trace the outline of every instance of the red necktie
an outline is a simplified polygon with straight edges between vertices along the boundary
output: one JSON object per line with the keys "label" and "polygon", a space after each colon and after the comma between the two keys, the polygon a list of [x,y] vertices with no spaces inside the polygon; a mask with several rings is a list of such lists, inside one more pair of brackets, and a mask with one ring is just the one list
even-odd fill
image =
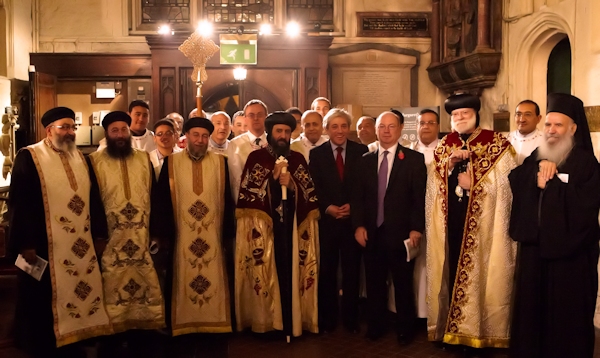
{"label": "red necktie", "polygon": [[337,150],[336,163],[337,168],[341,181],[343,181],[344,177],[344,163],[342,155],[343,148],[339,146],[335,149]]}

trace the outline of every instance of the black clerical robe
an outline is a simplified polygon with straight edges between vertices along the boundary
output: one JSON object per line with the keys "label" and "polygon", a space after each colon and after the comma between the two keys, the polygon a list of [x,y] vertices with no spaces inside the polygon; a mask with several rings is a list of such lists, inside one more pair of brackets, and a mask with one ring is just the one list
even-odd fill
{"label": "black clerical robe", "polygon": [[599,254],[598,240],[599,236],[598,214],[600,207],[600,172],[597,160],[592,153],[576,147],[572,151],[566,161],[558,168],[559,174],[551,179],[542,191],[537,185],[538,160],[536,150],[518,167],[511,172],[509,178],[513,195],[513,202],[510,225],[510,235],[519,245],[511,341],[511,356],[532,358],[539,357],[593,357],[595,336],[593,322],[598,284],[597,266]]}

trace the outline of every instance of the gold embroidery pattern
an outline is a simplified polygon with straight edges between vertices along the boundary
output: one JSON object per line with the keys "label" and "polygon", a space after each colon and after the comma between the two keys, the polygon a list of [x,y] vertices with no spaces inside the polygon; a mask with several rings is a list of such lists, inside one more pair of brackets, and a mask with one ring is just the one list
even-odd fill
{"label": "gold embroidery pattern", "polygon": [[78,238],[72,246],[71,251],[80,259],[84,257],[90,247],[90,246],[86,241],[81,238]]}
{"label": "gold embroidery pattern", "polygon": [[123,287],[123,290],[128,293],[131,297],[134,297],[135,293],[141,289],[141,287],[135,280],[131,279],[130,279],[127,284]]}
{"label": "gold embroidery pattern", "polygon": [[310,174],[306,168],[302,164],[301,163],[296,170],[293,175],[298,181],[305,201],[310,202],[314,202],[317,200],[316,195],[312,195],[312,192],[315,190],[311,179]]}
{"label": "gold embroidery pattern", "polygon": [[209,209],[202,201],[198,200],[196,200],[188,210],[188,212],[196,221],[200,221],[208,214],[209,210]]}
{"label": "gold embroidery pattern", "polygon": [[144,211],[139,222],[134,222],[130,221],[122,222],[120,220],[119,215],[114,212],[110,212],[107,216],[107,220],[110,230],[114,230],[121,229],[119,230],[132,229],[142,229],[147,227],[146,221],[145,219],[146,215],[145,211]]}
{"label": "gold embroidery pattern", "polygon": [[256,163],[250,172],[250,176],[249,180],[258,186],[261,186],[265,177],[270,173],[270,170],[266,168],[257,163]]}
{"label": "gold embroidery pattern", "polygon": [[85,206],[85,204],[83,200],[76,193],[71,199],[68,205],[68,208],[74,213],[79,217],[82,213]]}
{"label": "gold embroidery pattern", "polygon": [[126,206],[119,212],[124,216],[130,221],[136,216],[139,212],[129,201]]}
{"label": "gold embroidery pattern", "polygon": [[194,291],[200,295],[202,295],[211,286],[211,282],[205,277],[201,275],[197,275],[194,279],[189,285]]}
{"label": "gold embroidery pattern", "polygon": [[128,239],[126,243],[122,246],[121,251],[125,253],[129,258],[132,258],[135,254],[135,253],[141,248],[130,239]]}
{"label": "gold embroidery pattern", "polygon": [[82,301],[84,301],[88,297],[92,290],[92,288],[87,282],[83,281],[79,281],[74,291],[75,295]]}
{"label": "gold embroidery pattern", "polygon": [[189,249],[196,257],[201,258],[203,257],[210,248],[210,246],[206,241],[201,238],[197,238],[197,239],[193,241],[189,248]]}

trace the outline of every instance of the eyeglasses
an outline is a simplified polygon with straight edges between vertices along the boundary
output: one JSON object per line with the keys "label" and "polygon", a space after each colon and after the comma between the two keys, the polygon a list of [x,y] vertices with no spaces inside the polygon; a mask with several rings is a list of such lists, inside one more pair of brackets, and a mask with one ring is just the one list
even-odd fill
{"label": "eyeglasses", "polygon": [[165,132],[159,132],[155,133],[155,136],[160,137],[165,136],[163,135],[170,136],[171,136],[175,133],[172,131],[167,131]]}
{"label": "eyeglasses", "polygon": [[77,125],[73,125],[66,124],[62,125],[53,125],[51,126],[59,129],[63,129],[67,131],[71,131],[69,130],[76,131],[77,129]]}
{"label": "eyeglasses", "polygon": [[420,121],[418,122],[419,126],[433,126],[437,125],[437,122],[435,121],[428,121],[426,122]]}

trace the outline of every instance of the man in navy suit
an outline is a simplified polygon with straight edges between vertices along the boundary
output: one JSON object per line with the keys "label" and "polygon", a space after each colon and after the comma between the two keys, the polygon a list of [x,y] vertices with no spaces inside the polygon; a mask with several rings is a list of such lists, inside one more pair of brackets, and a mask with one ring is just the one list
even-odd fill
{"label": "man in navy suit", "polygon": [[351,123],[351,115],[343,109],[334,108],[329,111],[323,122],[330,140],[311,151],[309,166],[317,194],[321,216],[319,225],[320,253],[319,299],[319,321],[320,331],[333,331],[337,325],[338,302],[337,277],[339,257],[341,251],[342,275],[342,321],[347,330],[355,333],[359,332],[358,315],[360,262],[362,255],[362,248],[353,237],[353,231],[350,219],[350,198],[357,173],[356,166],[362,155],[367,152],[367,147],[347,139]]}
{"label": "man in navy suit", "polygon": [[414,261],[407,262],[407,253],[404,240],[409,239],[409,246],[417,247],[425,228],[425,192],[427,171],[422,154],[404,147],[398,143],[403,128],[401,118],[391,112],[384,112],[376,119],[376,129],[379,140],[379,146],[377,150],[364,155],[359,162],[357,172],[360,173],[352,200],[352,221],[356,241],[365,248],[365,263],[367,287],[368,338],[375,340],[381,337],[385,332],[387,292],[386,278],[391,271],[395,289],[398,341],[402,346],[412,342],[415,317],[415,308],[412,282],[413,278]]}

